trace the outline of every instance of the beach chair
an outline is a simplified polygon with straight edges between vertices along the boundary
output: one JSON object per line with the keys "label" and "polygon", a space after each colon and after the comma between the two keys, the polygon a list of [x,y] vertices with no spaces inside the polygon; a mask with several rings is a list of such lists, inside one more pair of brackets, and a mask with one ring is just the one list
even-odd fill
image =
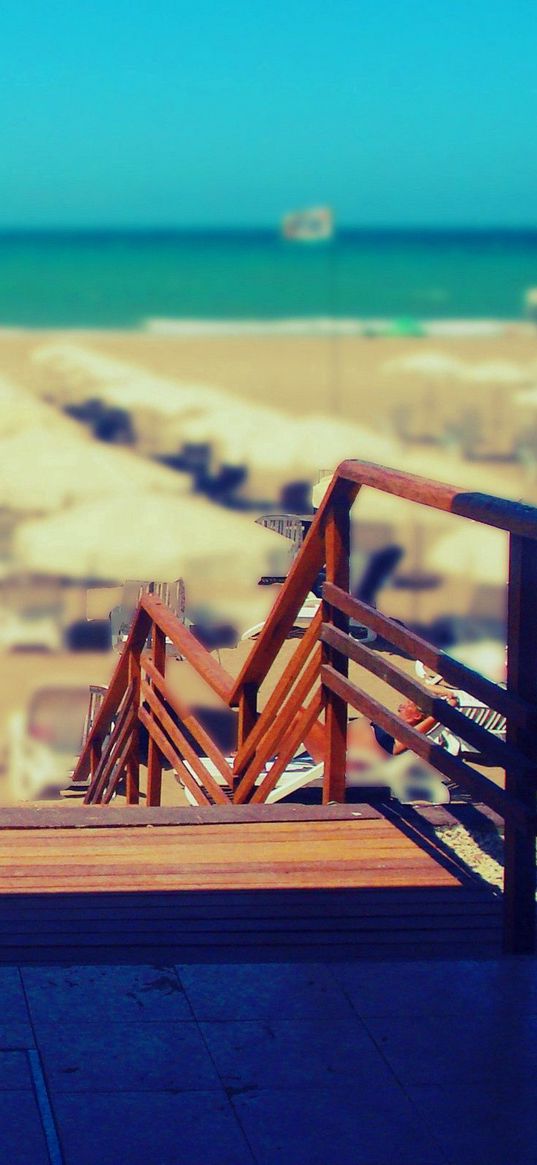
{"label": "beach chair", "polygon": [[[372,789],[386,790],[402,804],[422,803],[445,804],[450,800],[449,785],[434,768],[407,750],[395,756],[386,755],[386,760],[380,759],[365,750],[359,754],[355,751],[348,757],[347,788],[356,797],[361,788],[370,794]],[[265,804],[274,804],[291,798],[297,800],[303,791],[318,790],[320,798],[323,783],[324,763],[316,763],[302,744],[271,791],[266,798]],[[203,756],[202,763],[219,784],[223,784],[222,777],[210,759]],[[256,781],[256,785],[260,785],[275,761],[269,761]],[[180,780],[187,800],[193,805],[198,804],[190,791]],[[186,764],[194,779],[198,780],[196,773]],[[233,766],[233,756],[228,756],[228,763]]]}
{"label": "beach chair", "polygon": [[[506,736],[506,717],[461,689],[449,688],[457,702],[457,708],[469,719],[485,729],[500,740],[505,742]],[[463,757],[467,755],[475,762],[486,765],[488,759],[460,736],[441,725],[437,723],[428,734],[431,740],[442,744],[455,755],[459,754]],[[416,666],[416,672],[420,679],[425,679],[427,686],[434,686],[446,683],[439,673],[429,675],[426,679],[426,670],[422,664],[417,661]]]}

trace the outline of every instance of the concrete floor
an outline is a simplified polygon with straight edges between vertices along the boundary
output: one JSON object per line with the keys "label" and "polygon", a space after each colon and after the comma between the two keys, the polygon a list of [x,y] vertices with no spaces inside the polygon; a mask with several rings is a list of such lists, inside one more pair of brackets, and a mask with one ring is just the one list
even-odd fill
{"label": "concrete floor", "polygon": [[484,961],[236,964],[232,965],[8,967],[0,969],[0,1157],[11,1165],[284,1165],[476,1165],[534,1165],[537,1158],[537,959],[522,958]]}

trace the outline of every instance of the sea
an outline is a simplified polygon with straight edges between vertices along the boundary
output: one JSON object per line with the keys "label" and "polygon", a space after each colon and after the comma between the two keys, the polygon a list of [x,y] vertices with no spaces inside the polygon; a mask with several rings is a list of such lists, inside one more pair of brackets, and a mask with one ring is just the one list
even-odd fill
{"label": "sea", "polygon": [[390,321],[396,329],[411,331],[427,321],[523,321],[526,289],[537,286],[537,230],[405,230],[340,230],[331,242],[305,245],[283,241],[276,231],[60,231],[4,232],[0,234],[0,327],[56,327],[201,331],[281,330],[315,332],[337,327],[351,332],[373,321]]}

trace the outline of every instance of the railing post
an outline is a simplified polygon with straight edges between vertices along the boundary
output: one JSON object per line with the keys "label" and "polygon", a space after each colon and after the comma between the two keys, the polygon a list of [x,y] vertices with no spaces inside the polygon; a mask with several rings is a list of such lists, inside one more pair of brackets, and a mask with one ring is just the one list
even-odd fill
{"label": "railing post", "polygon": [[[147,805],[151,807],[160,806],[161,802],[162,770],[162,756],[150,732],[148,747]],[[166,634],[153,622],[152,631],[152,654],[154,666],[161,675],[165,677],[166,655]],[[150,714],[152,722],[154,718],[152,711]]]}
{"label": "railing post", "polygon": [[[517,535],[510,535],[510,546],[508,608],[508,690],[520,696],[537,708],[537,616],[535,602],[537,591],[537,541]],[[536,885],[535,836],[532,830],[523,833],[506,820],[504,848],[504,909],[503,940],[506,953],[533,953],[535,949],[535,889]],[[506,772],[506,790],[524,802],[534,815],[536,804],[537,752],[537,737],[535,726],[529,730],[507,723],[507,741],[517,746],[536,764],[524,772]]]}
{"label": "railing post", "polygon": [[[240,692],[238,704],[237,739],[237,752],[241,749],[247,738],[257,722],[258,710],[257,712],[258,686],[255,682],[247,682],[243,686]],[[236,772],[234,779],[234,788],[240,781],[242,773]]]}
{"label": "railing post", "polygon": [[[127,805],[137,805],[139,801],[139,744],[138,723],[136,722],[133,731],[130,749],[126,767],[126,795]],[[141,667],[140,658],[141,650],[133,649],[129,652],[128,669],[128,682],[133,684],[132,703],[137,712],[140,701]]]}
{"label": "railing post", "polygon": [[[326,748],[323,787],[323,805],[333,801],[344,802],[346,790],[347,725],[348,713],[346,701],[326,688],[325,693],[325,726]],[[350,529],[350,499],[343,489],[335,497],[331,508],[327,515],[325,530],[326,570],[326,579],[347,592],[349,587]],[[348,672],[348,661],[342,654],[323,643],[323,663],[330,664],[346,678]],[[323,600],[323,621],[343,630],[348,631],[348,618]]]}

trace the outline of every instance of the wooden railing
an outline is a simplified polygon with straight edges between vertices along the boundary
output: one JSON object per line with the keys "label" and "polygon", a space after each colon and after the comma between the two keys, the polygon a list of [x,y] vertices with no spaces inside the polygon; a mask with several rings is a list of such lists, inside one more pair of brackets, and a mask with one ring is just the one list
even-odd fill
{"label": "wooden railing", "polygon": [[[362,462],[346,461],[339,466],[270,614],[238,677],[233,679],[168,609],[152,596],[143,595],[126,644],[75,773],[75,780],[89,780],[86,803],[107,803],[125,779],[128,804],[139,802],[140,725],[148,734],[147,805],[160,805],[163,757],[194,800],[201,805],[266,801],[302,741],[324,765],[323,803],[345,800],[348,707],[353,707],[505,819],[505,943],[510,951],[533,950],[535,937],[535,848],[537,761],[537,509],[486,495],[464,492],[405,473]],[[362,487],[373,488],[507,531],[510,541],[508,593],[508,673],[506,689],[480,675],[349,593],[350,509]],[[506,743],[424,688],[392,662],[349,635],[349,617],[358,620],[415,660],[419,660],[507,718]],[[359,663],[478,750],[479,759],[506,769],[505,788],[426,737],[348,678],[348,660]],[[238,711],[235,756],[228,759],[166,681],[166,638],[224,704]],[[306,597],[324,566],[326,575],[320,610],[271,690],[262,710],[258,711],[260,692]]]}

